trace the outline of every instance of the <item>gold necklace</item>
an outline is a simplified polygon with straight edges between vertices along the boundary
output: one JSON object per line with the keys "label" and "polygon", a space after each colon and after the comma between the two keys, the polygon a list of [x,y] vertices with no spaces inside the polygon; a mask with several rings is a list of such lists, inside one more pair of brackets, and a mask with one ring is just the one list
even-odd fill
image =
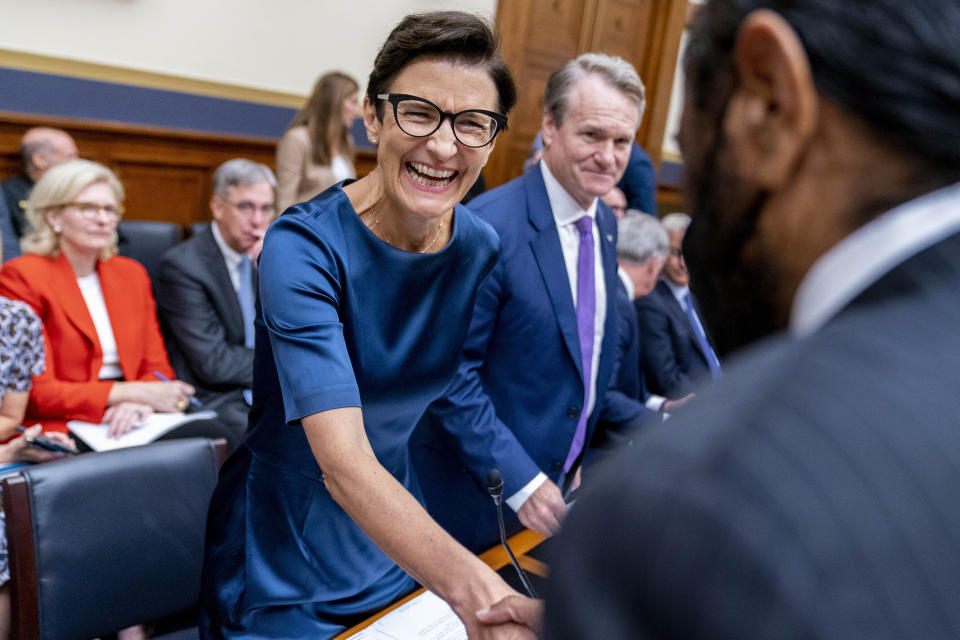
{"label": "gold necklace", "polygon": [[[421,249],[416,252],[420,253],[426,253],[436,242],[443,228],[443,220],[441,219],[436,233],[430,243],[429,243]],[[369,227],[371,230],[375,227],[379,225],[380,221],[379,215],[377,216]],[[387,244],[391,244],[393,246],[388,240],[384,240]]]}

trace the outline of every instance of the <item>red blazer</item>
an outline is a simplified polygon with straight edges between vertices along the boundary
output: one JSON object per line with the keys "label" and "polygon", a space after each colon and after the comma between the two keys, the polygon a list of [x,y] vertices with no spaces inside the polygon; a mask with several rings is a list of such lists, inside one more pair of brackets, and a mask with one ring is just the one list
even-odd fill
{"label": "red blazer", "polygon": [[[107,399],[114,382],[98,380],[103,355],[94,325],[71,266],[63,253],[55,257],[27,255],[7,261],[0,270],[0,294],[29,304],[43,322],[45,353],[45,371],[34,379],[24,424],[43,423],[45,429],[65,431],[67,420],[100,421],[107,407]],[[158,323],[150,281],[144,268],[133,260],[118,255],[106,261],[97,261],[97,271],[119,354],[120,365],[125,380],[157,381],[153,373],[157,370],[173,380],[175,375],[169,362]]]}

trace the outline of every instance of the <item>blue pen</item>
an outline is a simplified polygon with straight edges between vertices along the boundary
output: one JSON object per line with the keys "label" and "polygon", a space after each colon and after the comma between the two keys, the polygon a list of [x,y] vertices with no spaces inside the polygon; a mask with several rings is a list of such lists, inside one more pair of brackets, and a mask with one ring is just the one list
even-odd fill
{"label": "blue pen", "polygon": [[[169,378],[160,372],[158,371],[154,371],[154,376],[162,381],[167,382],[172,382]],[[189,400],[194,406],[198,407],[202,407],[202,403],[193,396],[189,396]]]}

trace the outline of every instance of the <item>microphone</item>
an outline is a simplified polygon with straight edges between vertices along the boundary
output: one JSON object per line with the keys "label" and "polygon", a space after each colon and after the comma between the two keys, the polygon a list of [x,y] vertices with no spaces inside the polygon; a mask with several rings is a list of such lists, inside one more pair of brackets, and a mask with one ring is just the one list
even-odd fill
{"label": "microphone", "polygon": [[497,509],[500,540],[502,545],[506,550],[511,562],[517,573],[524,588],[530,597],[535,599],[539,598],[528,577],[518,563],[507,541],[505,530],[502,508],[502,500],[503,482],[502,477],[498,469],[494,468],[488,474],[486,479],[488,492],[492,497]]}

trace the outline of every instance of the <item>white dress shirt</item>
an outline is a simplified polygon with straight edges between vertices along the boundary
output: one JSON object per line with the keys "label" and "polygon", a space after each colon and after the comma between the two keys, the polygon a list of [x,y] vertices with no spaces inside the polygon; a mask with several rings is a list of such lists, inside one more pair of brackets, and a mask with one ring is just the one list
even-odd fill
{"label": "white dress shirt", "polygon": [[243,254],[238,253],[227,244],[220,231],[216,220],[210,222],[212,232],[216,243],[220,250],[224,260],[235,292],[239,292],[240,282],[239,268],[243,258]]}
{"label": "white dress shirt", "polygon": [[[577,300],[578,266],[580,236],[575,223],[583,216],[591,217],[593,223],[595,294],[594,341],[586,406],[587,416],[593,411],[597,401],[596,392],[599,361],[607,309],[607,296],[601,251],[600,232],[596,224],[597,198],[585,209],[564,189],[552,174],[545,161],[541,160],[540,165],[548,197],[558,233],[575,309]],[[516,511],[548,477],[541,472],[522,489],[506,499],[507,504]],[[584,442],[584,448],[590,443]]]}
{"label": "white dress shirt", "polygon": [[97,377],[101,380],[122,378],[123,374],[119,361],[118,351],[111,323],[105,303],[98,275],[94,272],[88,276],[78,277],[77,281],[82,295],[93,322],[103,355],[102,365]]}
{"label": "white dress shirt", "polygon": [[909,258],[960,231],[960,183],[956,183],[907,202],[877,217],[849,235],[821,256],[805,275],[794,297],[790,319],[790,332],[797,336],[805,336],[817,331],[861,293],[888,272]]}

